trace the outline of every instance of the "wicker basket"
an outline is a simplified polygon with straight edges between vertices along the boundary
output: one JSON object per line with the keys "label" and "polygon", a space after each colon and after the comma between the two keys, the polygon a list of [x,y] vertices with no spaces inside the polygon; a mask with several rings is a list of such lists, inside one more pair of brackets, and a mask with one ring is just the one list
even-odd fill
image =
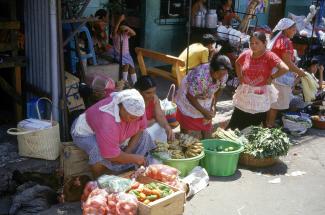
{"label": "wicker basket", "polygon": [[239,162],[240,164],[251,167],[266,167],[274,165],[278,160],[278,158],[270,158],[258,159],[251,155],[245,153],[241,153],[240,155]]}
{"label": "wicker basket", "polygon": [[315,128],[324,129],[325,129],[325,121],[321,121],[319,120],[319,116],[312,116],[312,119],[313,125]]}
{"label": "wicker basket", "polygon": [[[40,130],[27,130],[20,127],[16,128],[11,128],[7,130],[7,134],[16,135],[18,140],[18,145],[19,155],[28,157],[44,159],[49,160],[54,160],[59,157],[60,139],[60,131],[58,122],[52,120],[52,116],[51,119],[52,127]],[[48,98],[40,98],[36,104],[36,108],[39,118],[41,118],[39,111],[38,104],[41,99],[45,99],[51,102]]]}

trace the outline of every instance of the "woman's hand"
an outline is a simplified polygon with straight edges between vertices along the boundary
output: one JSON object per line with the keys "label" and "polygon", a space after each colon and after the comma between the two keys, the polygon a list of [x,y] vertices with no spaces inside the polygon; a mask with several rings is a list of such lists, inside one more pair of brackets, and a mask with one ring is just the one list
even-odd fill
{"label": "woman's hand", "polygon": [[271,84],[273,80],[272,76],[268,76],[270,77],[267,79],[267,85],[271,85]]}
{"label": "woman's hand", "polygon": [[305,74],[304,70],[300,69],[298,73],[297,73],[299,77],[303,77],[307,75]]}
{"label": "woman's hand", "polygon": [[133,162],[134,163],[140,166],[142,165],[145,166],[146,164],[146,160],[144,156],[140,155],[138,155],[134,154],[133,157],[134,155]]}
{"label": "woman's hand", "polygon": [[169,140],[173,141],[175,138],[174,132],[173,131],[169,125],[168,124],[165,128],[165,131],[167,135],[168,140]]}
{"label": "woman's hand", "polygon": [[210,120],[211,120],[215,115],[214,111],[210,111],[206,110],[201,114],[203,114],[205,119]]}

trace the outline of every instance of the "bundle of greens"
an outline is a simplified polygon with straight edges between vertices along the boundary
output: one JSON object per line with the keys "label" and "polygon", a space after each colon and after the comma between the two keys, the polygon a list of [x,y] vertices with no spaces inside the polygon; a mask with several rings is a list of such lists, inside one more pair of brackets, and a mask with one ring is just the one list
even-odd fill
{"label": "bundle of greens", "polygon": [[251,155],[258,159],[267,158],[278,158],[276,157],[287,155],[289,148],[290,143],[289,139],[285,133],[281,129],[273,128],[272,129],[259,127],[260,126],[251,126],[246,130],[245,136],[248,141],[244,145],[244,153]]}

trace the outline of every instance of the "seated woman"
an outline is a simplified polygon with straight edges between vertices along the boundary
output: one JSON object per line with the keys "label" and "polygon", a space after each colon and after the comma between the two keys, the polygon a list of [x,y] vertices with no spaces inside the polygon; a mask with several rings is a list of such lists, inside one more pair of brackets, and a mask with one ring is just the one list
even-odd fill
{"label": "seated woman", "polygon": [[221,4],[218,8],[217,12],[218,16],[218,21],[221,21],[223,25],[230,26],[233,19],[238,20],[236,21],[241,22],[241,21],[239,17],[233,10],[233,5],[232,7],[233,1],[231,0],[222,0],[221,3]]}
{"label": "seated woman", "polygon": [[[306,61],[305,66],[306,71],[310,73],[314,79],[319,85],[318,88],[319,92],[317,93],[322,93],[323,89],[324,81],[323,77],[324,67],[322,64],[319,64],[318,60],[314,58],[310,60],[308,60]],[[318,78],[315,76],[318,75]]]}
{"label": "seated woman", "polygon": [[[316,106],[322,105],[322,103],[325,99],[325,92],[322,87],[324,83],[323,79],[323,75],[324,69],[323,65],[319,64],[318,60],[314,59],[308,59],[304,64],[304,69],[311,74],[314,79],[319,85],[318,90],[315,96],[317,98],[311,103],[313,104],[309,105],[311,109],[315,109]],[[299,111],[307,106],[309,104],[304,102],[302,91],[301,82],[300,78],[298,77],[295,82],[293,92],[293,97],[291,98],[290,105],[290,111]],[[318,72],[318,77],[320,78],[315,77]],[[318,111],[313,111],[316,112]]]}
{"label": "seated woman", "polygon": [[[109,97],[103,99],[86,110],[86,112],[79,116],[72,125],[71,132],[72,138],[74,143],[89,155],[89,163],[94,177],[98,177],[108,170],[116,172],[122,171],[137,165],[143,165],[147,162],[145,156],[151,149],[155,148],[148,133],[143,131],[147,126],[147,121],[145,115],[145,103],[140,93],[136,89],[112,93]],[[127,146],[121,143],[125,142],[129,139]]]}
{"label": "seated woman", "polygon": [[189,72],[182,81],[181,86],[177,94],[176,101],[178,107],[177,110],[177,119],[180,124],[181,130],[184,133],[188,133],[191,131],[199,131],[204,139],[211,137],[212,123],[212,119],[216,113],[216,107],[217,97],[226,83],[228,75],[228,71],[232,69],[230,61],[225,55],[214,55],[209,63],[199,65]]}
{"label": "seated woman", "polygon": [[[233,103],[235,108],[229,123],[228,128],[234,129],[238,128],[240,130],[252,125],[256,125],[257,126],[263,123],[266,119],[266,113],[270,108],[272,103],[278,99],[278,92],[271,84],[272,80],[288,72],[288,67],[277,55],[270,51],[266,51],[266,43],[267,45],[266,35],[262,32],[254,32],[250,38],[250,49],[243,52],[239,57],[236,62],[235,68],[237,76],[240,81],[240,83],[233,97]],[[272,75],[272,70],[275,67],[279,70]]]}
{"label": "seated woman", "polygon": [[[174,134],[165,117],[165,115],[161,108],[159,99],[156,94],[156,84],[154,80],[149,76],[143,76],[135,83],[134,87],[140,92],[144,99],[146,108],[145,107],[145,112],[148,126],[147,130],[151,136],[154,141],[157,140],[164,142],[168,139],[170,140],[174,139]],[[156,136],[163,137],[165,138],[159,138]]]}

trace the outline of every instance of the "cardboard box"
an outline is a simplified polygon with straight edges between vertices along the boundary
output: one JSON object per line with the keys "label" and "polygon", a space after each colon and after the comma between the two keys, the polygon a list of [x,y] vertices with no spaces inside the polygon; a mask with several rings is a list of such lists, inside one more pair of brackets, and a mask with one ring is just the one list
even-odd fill
{"label": "cardboard box", "polygon": [[157,181],[145,176],[138,176],[137,181],[141,183],[146,184],[153,182],[156,182],[161,183],[171,188],[174,192],[172,194],[160,199],[154,201],[149,203],[148,205],[142,204],[144,203],[139,202],[138,209],[138,214],[141,215],[179,215],[183,214],[184,210],[185,198],[185,192],[181,191],[176,188],[169,186],[161,182]]}

